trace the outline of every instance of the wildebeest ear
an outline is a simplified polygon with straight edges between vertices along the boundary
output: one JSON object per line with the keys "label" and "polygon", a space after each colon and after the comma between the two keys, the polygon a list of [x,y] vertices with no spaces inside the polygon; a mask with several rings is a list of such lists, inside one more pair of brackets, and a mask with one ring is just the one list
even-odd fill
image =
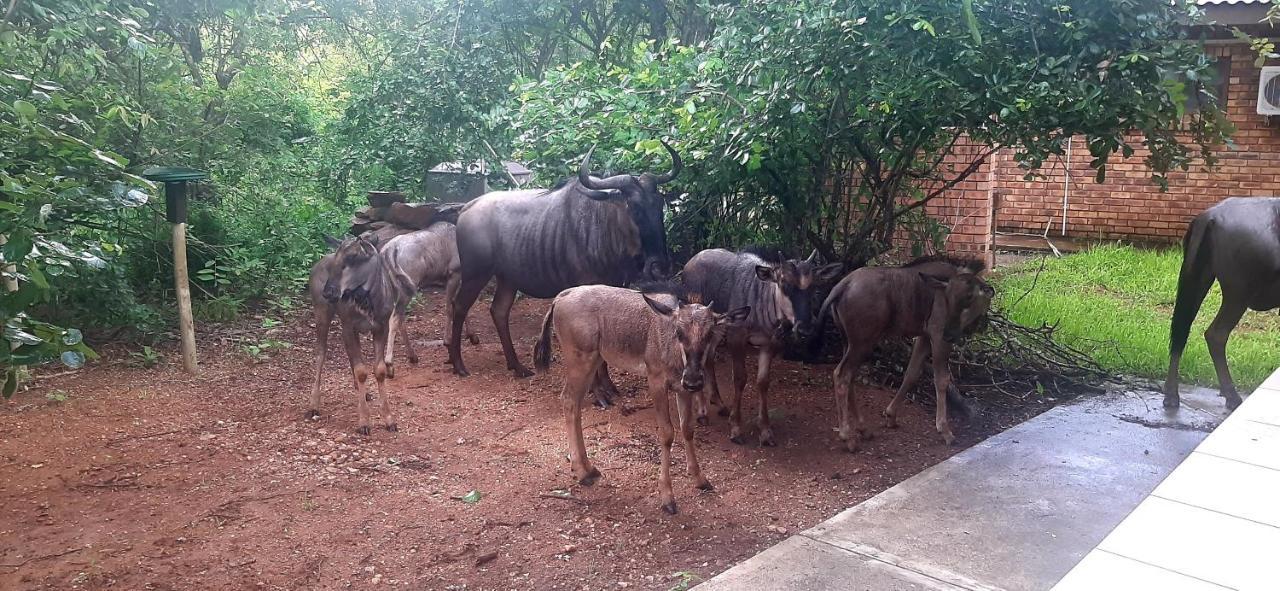
{"label": "wildebeest ear", "polygon": [[380,242],[381,240],[378,234],[369,234],[367,238],[362,238],[369,242],[377,250],[380,246]]}
{"label": "wildebeest ear", "polygon": [[343,243],[338,239],[333,237],[326,234],[327,235],[323,235],[323,240],[327,247],[331,249],[336,249]]}
{"label": "wildebeest ear", "polygon": [[919,275],[926,286],[936,289],[945,289],[949,283],[949,278],[932,275],[924,273],[919,273]]}
{"label": "wildebeest ear", "polygon": [[737,324],[745,321],[751,310],[751,306],[744,306],[733,310],[724,315],[718,320],[717,324]]}
{"label": "wildebeest ear", "polygon": [[773,267],[762,265],[757,265],[755,269],[758,278],[763,281],[774,281]]}
{"label": "wildebeest ear", "polygon": [[652,299],[647,296],[642,294],[643,298],[650,308],[660,315],[670,317],[675,311],[670,307],[662,303]]}
{"label": "wildebeest ear", "polygon": [[832,263],[819,268],[814,272],[820,282],[827,282],[836,279],[839,275],[843,268],[843,263]]}

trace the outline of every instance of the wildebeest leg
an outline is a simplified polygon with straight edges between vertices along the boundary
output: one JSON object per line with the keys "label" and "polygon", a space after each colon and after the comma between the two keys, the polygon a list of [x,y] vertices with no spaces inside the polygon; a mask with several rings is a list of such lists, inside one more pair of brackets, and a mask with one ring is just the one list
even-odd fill
{"label": "wildebeest leg", "polygon": [[571,467],[578,482],[587,486],[592,485],[602,474],[592,466],[586,455],[585,443],[583,439],[581,419],[582,403],[595,371],[594,366],[599,362],[598,358],[566,349],[563,353],[565,368],[565,380],[562,392],[562,403],[570,451]]}
{"label": "wildebeest leg", "polygon": [[697,423],[704,426],[709,424],[708,414],[709,406],[714,405],[718,407],[718,414],[725,416],[730,415],[730,410],[721,397],[719,389],[716,368],[716,356],[718,347],[712,344],[704,360],[704,377],[706,384],[703,389],[697,395]]}
{"label": "wildebeest leg", "polygon": [[854,383],[866,354],[865,343],[861,341],[857,343],[846,342],[842,358],[833,373],[834,395],[839,414],[839,423],[838,428],[839,438],[844,441],[846,450],[854,453],[859,446],[860,434],[863,430],[862,419],[857,404]]}
{"label": "wildebeest leg", "polygon": [[730,415],[730,440],[739,444],[745,443],[742,434],[742,400],[747,378],[745,359],[747,351],[745,342],[735,342],[729,342],[728,350],[730,354],[733,383],[733,392]]}
{"label": "wildebeest leg", "polygon": [[771,361],[778,353],[781,348],[773,343],[770,343],[761,347],[759,352],[755,385],[757,390],[759,401],[757,420],[761,445],[771,447],[776,445],[771,428],[769,417],[768,396]]}
{"label": "wildebeest leg", "polygon": [[692,404],[695,393],[679,389],[677,393],[677,407],[681,431],[686,454],[686,461],[688,473],[696,488],[708,491],[714,488],[702,472],[696,456],[694,437],[694,425]]}
{"label": "wildebeest leg", "polygon": [[903,376],[903,381],[895,396],[883,412],[886,427],[893,428],[898,428],[897,417],[898,411],[907,393],[914,388],[922,372],[924,361],[928,353],[929,346],[924,336],[915,337],[909,362]]}
{"label": "wildebeest leg", "polygon": [[520,363],[515,352],[510,334],[509,317],[516,295],[516,288],[499,277],[495,287],[495,293],[491,307],[491,316],[494,322],[508,367],[517,378],[531,377],[534,373]]}
{"label": "wildebeest leg", "polygon": [[327,341],[333,315],[333,309],[329,304],[323,303],[315,308],[316,336],[316,361],[315,378],[309,408],[306,413],[306,419],[319,418],[320,414],[319,408],[321,400],[321,387],[323,372],[327,354]]}
{"label": "wildebeest leg", "polygon": [[1219,382],[1221,395],[1226,399],[1226,406],[1230,410],[1237,408],[1242,402],[1231,376],[1226,356],[1226,346],[1231,333],[1245,312],[1246,306],[1244,299],[1234,294],[1227,294],[1224,289],[1222,306],[1204,335],[1209,353],[1213,361]]}
{"label": "wildebeest leg", "polygon": [[[461,284],[461,276],[457,273],[450,273],[445,285],[444,324],[442,338],[446,347],[452,342],[451,325],[455,303]],[[474,345],[480,344],[476,334],[472,331],[469,320],[464,316],[463,327],[463,332],[467,339]]]}
{"label": "wildebeest leg", "polygon": [[[418,364],[420,360],[413,345],[407,326],[407,318],[401,317],[398,322],[398,328],[399,336],[404,343],[407,360],[412,364]],[[386,357],[388,361],[388,377],[395,378],[392,369],[394,337],[389,336],[388,341],[388,351]]]}
{"label": "wildebeest leg", "polygon": [[935,426],[947,445],[953,444],[955,439],[949,424],[947,410],[947,391],[951,381],[949,365],[950,344],[941,339],[930,338],[931,345],[936,395],[936,409]]}
{"label": "wildebeest leg", "polygon": [[461,282],[452,305],[451,324],[447,345],[449,352],[449,362],[453,367],[453,373],[460,376],[465,377],[469,375],[462,360],[460,338],[468,312],[491,277],[490,275],[483,275],[470,278],[464,278]]}
{"label": "wildebeest leg", "polygon": [[369,428],[370,422],[368,404],[365,382],[368,376],[368,370],[364,363],[358,334],[353,327],[347,327],[347,323],[343,323],[342,330],[343,343],[347,352],[354,379],[357,401],[358,421],[357,432],[362,435],[369,435]]}
{"label": "wildebeest leg", "polygon": [[[375,356],[375,359],[381,359],[385,365],[386,377],[391,378],[395,377],[394,362],[394,345],[396,338],[400,338],[404,343],[406,348],[406,353],[411,363],[417,364],[418,360],[412,346],[407,330],[407,323],[402,312],[393,312],[389,320],[387,337],[385,343],[385,351]],[[377,345],[377,337],[375,332],[375,350],[380,349]]]}
{"label": "wildebeest leg", "polygon": [[380,410],[386,430],[394,432],[398,430],[397,423],[394,416],[385,387],[386,379],[390,377],[390,367],[384,361],[385,349],[389,349],[388,345],[393,339],[398,324],[403,324],[399,317],[402,311],[391,315],[388,325],[384,331],[375,330],[373,336],[376,364],[374,370],[380,404]]}
{"label": "wildebeest leg", "polygon": [[613,398],[620,395],[619,391],[616,385],[612,380],[608,372],[608,363],[602,362],[597,370],[593,379],[591,390],[594,396],[596,405],[603,409],[609,407],[612,403]]}
{"label": "wildebeest leg", "polygon": [[655,409],[658,426],[660,453],[660,462],[658,494],[661,507],[666,512],[673,515],[677,513],[677,507],[673,495],[670,472],[671,451],[674,435],[668,404],[669,390],[665,379],[661,374],[659,370],[651,368],[648,377],[649,388]]}

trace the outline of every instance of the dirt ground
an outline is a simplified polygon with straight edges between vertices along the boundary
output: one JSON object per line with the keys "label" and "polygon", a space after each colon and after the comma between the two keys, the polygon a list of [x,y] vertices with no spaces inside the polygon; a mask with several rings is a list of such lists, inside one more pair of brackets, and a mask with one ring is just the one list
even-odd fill
{"label": "dirt ground", "polygon": [[[401,360],[390,390],[399,413],[399,433],[377,429],[370,438],[355,435],[355,405],[344,355],[335,333],[325,374],[323,416],[314,422],[302,419],[312,375],[313,335],[308,316],[274,331],[294,346],[256,363],[231,341],[206,336],[201,342],[202,374],[192,378],[178,371],[173,350],[156,369],[133,368],[119,359],[73,374],[47,378],[0,406],[0,589],[346,589],[387,585],[415,589],[681,589],[714,575],[795,532],[816,524],[1024,418],[1026,412],[992,411],[957,426],[958,445],[946,448],[933,431],[932,415],[918,404],[907,404],[898,430],[875,429],[875,438],[852,456],[838,447],[829,367],[784,362],[775,367],[775,448],[730,443],[726,420],[717,416],[696,435],[702,466],[717,489],[702,493],[684,476],[679,437],[673,451],[678,516],[666,516],[656,503],[656,421],[639,378],[620,375],[624,408],[585,411],[587,450],[605,477],[590,489],[573,484],[559,400],[560,370],[518,381],[506,371],[488,314],[480,307],[471,314],[483,344],[463,350],[473,377],[461,379],[449,374],[443,347],[425,345],[440,334],[438,296],[417,309],[409,323],[424,361],[415,367]],[[547,302],[522,299],[513,313],[513,333],[526,363]],[[878,387],[861,386],[862,412],[875,417],[891,394]],[[754,414],[755,398],[749,387],[745,406]]]}

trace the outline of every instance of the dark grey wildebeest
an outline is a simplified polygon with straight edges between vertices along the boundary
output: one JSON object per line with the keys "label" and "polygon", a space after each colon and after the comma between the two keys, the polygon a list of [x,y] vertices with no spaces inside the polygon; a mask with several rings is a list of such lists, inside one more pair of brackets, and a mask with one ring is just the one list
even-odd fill
{"label": "dark grey wildebeest", "polygon": [[[788,334],[793,332],[802,339],[812,336],[815,287],[839,277],[841,264],[819,265],[816,251],[806,260],[783,260],[776,250],[760,248],[736,253],[722,249],[710,249],[699,252],[683,267],[682,278],[689,290],[700,294],[719,312],[746,306],[752,309],[746,321],[726,332],[723,339],[731,358],[734,390],[729,413],[731,424],[730,440],[742,444],[742,397],[747,378],[745,360],[749,345],[759,347],[759,355],[755,384],[759,399],[758,425],[761,445],[775,445],[768,415],[769,373],[772,361],[781,351]],[[713,354],[706,357],[709,389],[698,398],[698,423],[706,424],[708,400],[721,407],[721,414],[725,414],[717,383]]]}
{"label": "dark grey wildebeest", "polygon": [[888,427],[897,427],[896,416],[907,392],[915,386],[926,358],[931,355],[937,400],[935,427],[948,445],[954,441],[947,414],[947,396],[951,381],[949,358],[952,345],[983,326],[994,291],[979,275],[985,267],[981,261],[926,256],[902,267],[866,267],[853,271],[834,287],[823,304],[820,319],[830,313],[845,335],[844,354],[834,372],[834,393],[839,414],[839,435],[850,452],[857,450],[859,439],[867,433],[856,400],[854,384],[866,355],[881,341],[890,337],[914,337],[913,349],[900,387],[884,413]]}
{"label": "dark grey wildebeest", "polygon": [[1226,347],[1230,334],[1247,309],[1266,311],[1280,306],[1280,198],[1229,198],[1203,212],[1192,221],[1184,237],[1182,262],[1171,326],[1169,371],[1164,389],[1164,407],[1175,410],[1179,405],[1179,364],[1193,322],[1215,279],[1221,287],[1222,305],[1204,335],[1218,377],[1221,393],[1228,409],[1235,409],[1242,402],[1231,377],[1226,355]]}
{"label": "dark grey wildebeest", "polygon": [[668,406],[669,391],[675,390],[688,472],[698,489],[711,490],[711,484],[702,473],[695,455],[691,397],[704,386],[703,359],[710,355],[718,331],[744,319],[751,310],[742,307],[722,316],[703,305],[689,302],[678,287],[669,284],[660,288],[644,287],[642,291],[599,285],[574,287],[559,293],[549,308],[533,355],[536,368],[545,372],[550,365],[552,332],[558,333],[565,367],[563,402],[572,467],[576,478],[584,485],[592,485],[601,474],[587,459],[581,424],[582,399],[605,362],[616,368],[646,376],[659,423],[660,465],[658,493],[661,507],[670,514],[677,513],[670,477],[670,449],[674,437]]}
{"label": "dark grey wildebeest", "polygon": [[[441,333],[445,343],[449,343],[453,301],[460,283],[458,255],[456,240],[456,227],[453,223],[441,221],[430,225],[426,229],[396,236],[385,243],[380,250],[388,255],[420,290],[432,287],[444,287],[444,321]],[[407,329],[407,322],[399,322],[399,337],[404,343],[408,360],[414,364],[419,362]],[[394,338],[388,342],[385,358],[389,377],[394,377]],[[469,324],[464,321],[464,331],[468,339],[474,344],[478,343],[478,339],[471,330]]]}
{"label": "dark grey wildebeest", "polygon": [[363,238],[348,238],[337,245],[335,252],[325,256],[313,266],[309,283],[309,289],[315,312],[317,339],[316,374],[307,417],[319,417],[320,387],[326,354],[328,330],[335,313],[340,319],[343,342],[353,374],[358,404],[358,432],[368,436],[370,421],[365,381],[370,372],[364,361],[360,343],[360,334],[370,333],[374,344],[374,361],[373,374],[377,383],[382,418],[388,430],[397,431],[397,425],[385,389],[387,370],[384,356],[388,343],[398,324],[403,322],[406,307],[416,291],[416,286],[396,265],[393,259],[379,252],[374,242]]}
{"label": "dark grey wildebeest", "polygon": [[452,332],[449,350],[454,373],[467,376],[458,336],[468,311],[491,278],[497,277],[491,312],[509,369],[519,378],[532,374],[517,358],[510,335],[509,314],[517,291],[536,298],[552,298],[569,287],[592,284],[621,286],[646,277],[654,280],[667,274],[669,262],[664,223],[664,196],[657,188],[675,178],[682,166],[677,152],[664,142],[674,164],[668,174],[621,174],[599,179],[589,174],[591,150],[584,157],[577,178],[551,190],[497,191],[477,198],[465,206],[458,217],[458,244],[462,280],[453,309]]}

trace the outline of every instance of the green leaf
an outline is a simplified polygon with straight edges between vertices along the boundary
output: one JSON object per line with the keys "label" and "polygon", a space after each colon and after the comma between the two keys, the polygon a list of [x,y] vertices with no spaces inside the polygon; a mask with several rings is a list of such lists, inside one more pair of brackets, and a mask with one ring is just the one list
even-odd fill
{"label": "green leaf", "polygon": [[5,373],[5,380],[3,386],[3,397],[6,399],[10,398],[17,391],[19,377],[18,375],[18,367],[9,367]]}
{"label": "green leaf", "polygon": [[962,4],[966,22],[973,40],[975,44],[980,45],[983,43],[981,34],[978,25],[978,21],[974,9],[973,0],[963,0]]}
{"label": "green leaf", "polygon": [[69,368],[76,369],[82,368],[86,360],[84,354],[78,351],[64,351],[60,357],[62,363]]}
{"label": "green leaf", "polygon": [[457,498],[465,503],[469,504],[473,504],[477,503],[482,499],[482,495],[479,491],[475,490],[471,490],[466,494],[462,496]]}
{"label": "green leaf", "polygon": [[35,117],[37,113],[35,105],[27,101],[19,99],[13,102],[13,110],[18,116],[24,120],[29,120]]}

